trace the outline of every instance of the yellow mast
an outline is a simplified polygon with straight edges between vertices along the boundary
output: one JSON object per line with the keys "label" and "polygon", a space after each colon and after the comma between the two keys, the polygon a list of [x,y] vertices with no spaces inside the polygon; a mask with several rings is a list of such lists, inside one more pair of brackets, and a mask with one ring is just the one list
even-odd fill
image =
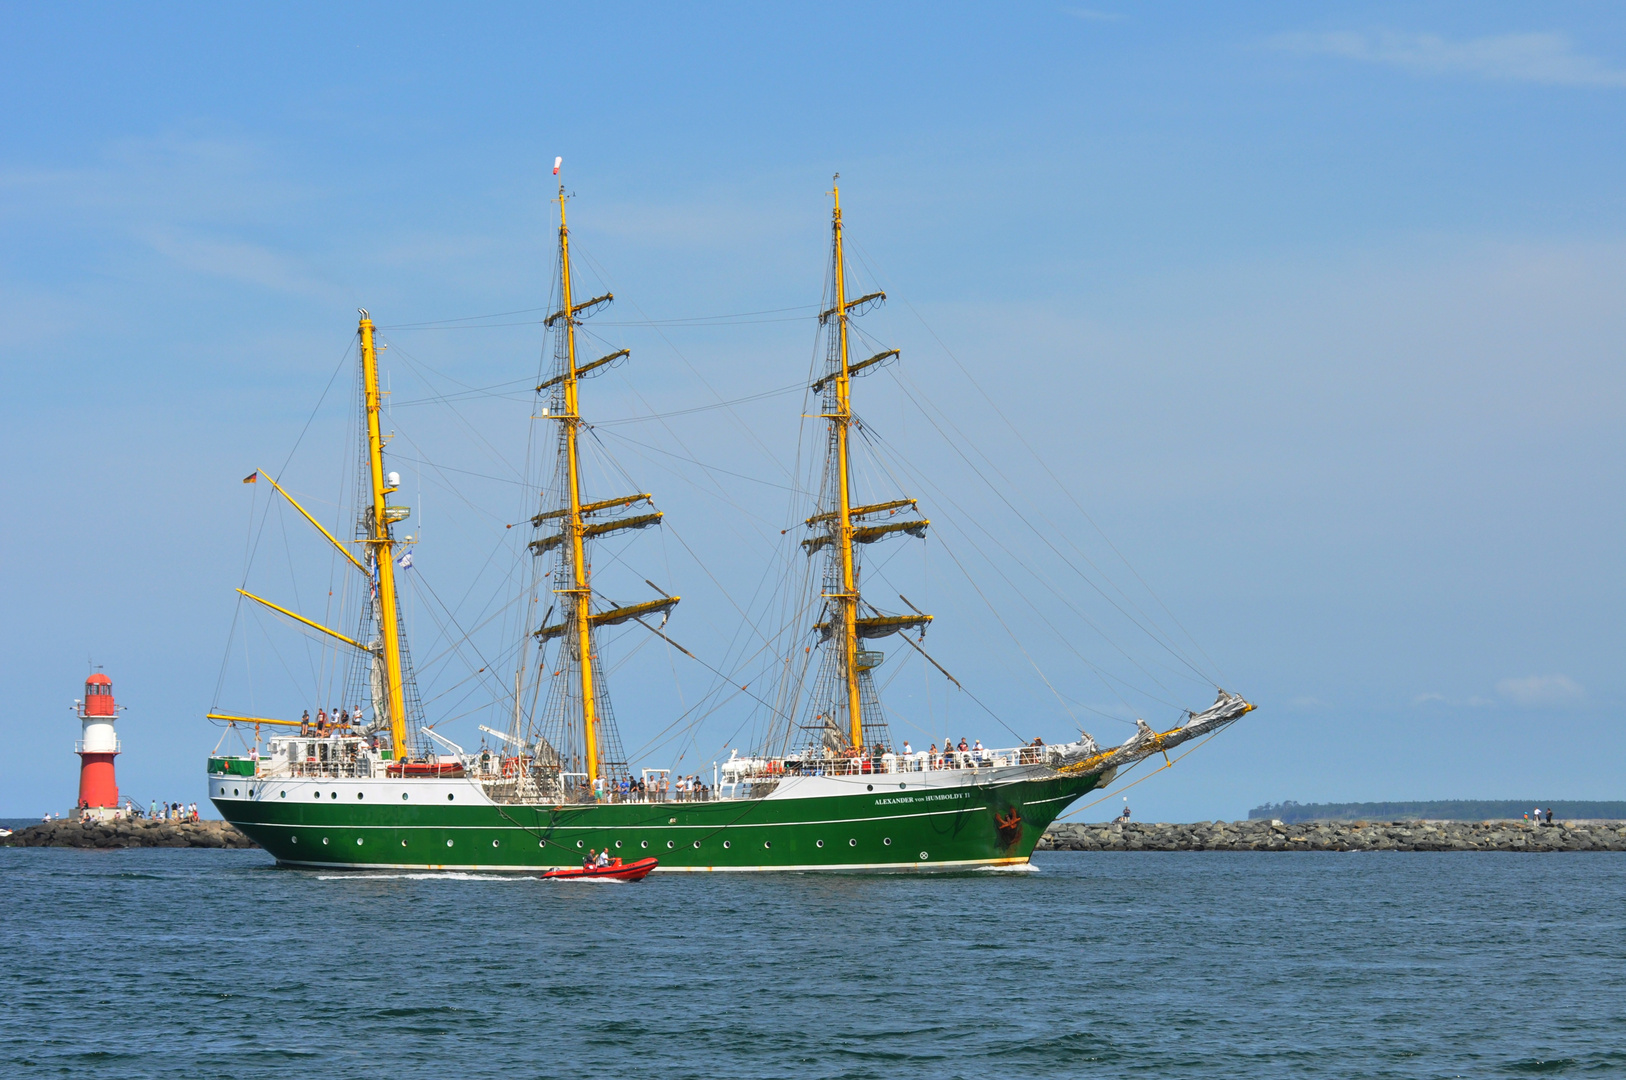
{"label": "yellow mast", "polygon": [[568,474],[569,508],[565,524],[572,552],[573,583],[568,592],[573,595],[574,629],[579,657],[584,733],[584,756],[589,788],[594,788],[599,777],[596,705],[591,649],[591,624],[589,568],[586,563],[577,440],[580,421],[578,408],[576,347],[565,190],[562,184],[559,189],[560,221],[559,235],[562,299],[566,340],[566,367],[563,380],[565,414],[559,418],[564,425]]}
{"label": "yellow mast", "polygon": [[365,395],[372,501],[372,512],[369,516],[370,534],[366,541],[371,546],[378,584],[380,636],[382,640],[393,758],[402,763],[407,757],[406,723],[397,602],[394,577],[393,543],[387,515],[386,496],[397,489],[387,486],[382,461],[383,442],[380,430],[380,396],[373,323],[366,311],[361,310],[359,326]]}
{"label": "yellow mast", "polygon": [[833,185],[834,208],[833,214],[835,312],[838,327],[840,367],[835,379],[837,408],[830,418],[835,428],[836,440],[838,502],[837,511],[837,537],[842,567],[842,587],[838,596],[843,614],[844,671],[848,700],[849,736],[851,747],[862,749],[864,744],[862,708],[859,687],[858,652],[858,593],[854,563],[848,447],[851,416],[848,326],[845,293],[843,232],[838,185]]}

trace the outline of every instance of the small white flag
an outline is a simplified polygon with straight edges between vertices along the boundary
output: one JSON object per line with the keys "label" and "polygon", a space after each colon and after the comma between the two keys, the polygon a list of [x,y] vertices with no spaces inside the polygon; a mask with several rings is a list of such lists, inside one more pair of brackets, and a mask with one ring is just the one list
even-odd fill
{"label": "small white flag", "polygon": [[559,175],[562,162],[562,156],[556,157],[553,169],[553,175]]}
{"label": "small white flag", "polygon": [[402,570],[408,570],[412,569],[412,553],[409,549],[398,561]]}

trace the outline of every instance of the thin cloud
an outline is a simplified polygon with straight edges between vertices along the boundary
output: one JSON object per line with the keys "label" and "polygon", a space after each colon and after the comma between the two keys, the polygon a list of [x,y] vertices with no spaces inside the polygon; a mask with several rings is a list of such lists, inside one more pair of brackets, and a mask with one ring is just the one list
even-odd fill
{"label": "thin cloud", "polygon": [[1101,22],[1113,22],[1122,21],[1126,16],[1120,13],[1073,7],[1065,7],[1061,9],[1067,14],[1084,21]]}
{"label": "thin cloud", "polygon": [[1269,39],[1269,45],[1280,50],[1308,55],[1327,55],[1391,66],[1426,74],[1455,74],[1554,85],[1602,87],[1626,87],[1626,70],[1612,67],[1597,58],[1577,53],[1567,35],[1556,32],[1509,34],[1453,42],[1435,35],[1380,32],[1285,33]]}
{"label": "thin cloud", "polygon": [[1565,675],[1554,675],[1504,679],[1495,684],[1498,694],[1517,705],[1526,706],[1559,706],[1576,704],[1585,699],[1585,689]]}
{"label": "thin cloud", "polygon": [[328,287],[306,273],[299,260],[265,247],[241,241],[185,234],[177,230],[154,230],[145,230],[145,238],[153,250],[192,272],[236,280],[263,287],[287,292],[321,296],[331,293]]}

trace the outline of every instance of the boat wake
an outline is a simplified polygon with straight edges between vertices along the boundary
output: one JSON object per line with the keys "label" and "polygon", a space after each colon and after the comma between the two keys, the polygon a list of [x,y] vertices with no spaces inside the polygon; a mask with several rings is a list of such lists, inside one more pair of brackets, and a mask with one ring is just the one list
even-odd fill
{"label": "boat wake", "polygon": [[534,875],[519,873],[507,874],[499,873],[447,872],[360,873],[316,874],[316,880],[329,881],[410,880],[502,882],[535,881]]}

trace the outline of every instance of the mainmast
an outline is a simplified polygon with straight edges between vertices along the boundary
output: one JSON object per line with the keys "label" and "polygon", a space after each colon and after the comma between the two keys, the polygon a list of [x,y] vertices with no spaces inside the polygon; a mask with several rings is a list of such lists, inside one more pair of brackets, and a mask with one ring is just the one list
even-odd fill
{"label": "mainmast", "polygon": [[380,429],[380,395],[373,323],[366,311],[362,309],[359,321],[371,488],[371,506],[366,516],[368,536],[365,542],[370,546],[378,593],[379,634],[382,641],[386,696],[394,760],[403,763],[407,754],[407,729],[400,630],[394,573],[393,540],[390,532],[391,516],[385,497],[397,489],[387,484],[382,457],[383,442]]}
{"label": "mainmast", "polygon": [[567,463],[568,511],[564,525],[571,547],[572,585],[567,594],[573,609],[572,627],[577,639],[584,746],[585,768],[590,787],[599,780],[599,763],[595,689],[590,629],[591,601],[590,572],[585,556],[578,448],[578,434],[581,421],[577,393],[576,322],[574,318],[565,189],[561,183],[558,198],[560,210],[559,251],[561,274],[562,308],[565,317],[566,361],[563,384],[564,412],[560,419],[564,426],[565,452]]}
{"label": "mainmast", "polygon": [[559,186],[559,244],[561,308],[544,322],[559,329],[556,344],[557,372],[535,389],[552,395],[547,415],[562,425],[560,442],[562,497],[556,508],[539,512],[531,521],[537,529],[556,524],[559,530],[528,544],[537,557],[559,548],[563,561],[555,577],[555,593],[560,595],[561,621],[541,626],[535,633],[538,640],[565,639],[557,678],[568,677],[574,684],[570,693],[558,696],[561,709],[568,698],[579,694],[581,705],[581,769],[593,790],[606,773],[624,768],[612,719],[606,712],[608,701],[596,663],[593,629],[669,611],[681,598],[664,595],[657,601],[616,606],[594,614],[588,542],[606,534],[658,524],[663,515],[659,510],[605,521],[593,520],[596,515],[651,501],[649,492],[602,500],[583,501],[579,437],[583,424],[579,404],[579,382],[629,355],[625,348],[585,364],[579,363],[576,329],[582,315],[615,299],[610,292],[579,303],[574,300],[565,187]]}

